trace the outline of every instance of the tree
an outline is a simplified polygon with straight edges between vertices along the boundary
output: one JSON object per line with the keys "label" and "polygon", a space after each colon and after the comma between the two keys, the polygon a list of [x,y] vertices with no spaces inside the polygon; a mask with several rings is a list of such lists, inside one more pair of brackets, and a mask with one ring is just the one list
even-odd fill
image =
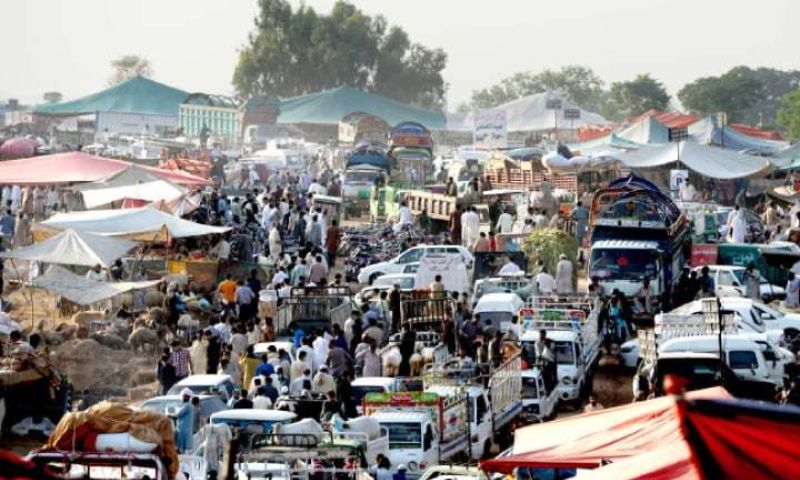
{"label": "tree", "polygon": [[763,67],[754,69],[744,66],[740,66],[732,69],[731,71],[760,82],[762,86],[762,95],[751,105],[742,111],[740,121],[747,124],[771,127],[775,126],[777,113],[783,105],[784,97],[800,86],[800,71],[794,70],[786,71]]}
{"label": "tree", "polygon": [[777,124],[786,130],[787,138],[794,139],[800,138],[800,87],[792,92],[783,97],[782,101],[783,105],[777,112]]}
{"label": "tree", "polygon": [[43,94],[43,100],[48,103],[52,104],[55,103],[59,103],[63,98],[63,97],[62,93],[55,91],[50,91],[52,92],[47,92]]}
{"label": "tree", "polygon": [[545,70],[538,73],[526,72],[521,72],[501,80],[498,84],[472,92],[472,103],[474,108],[489,108],[515,99],[549,90],[560,91],[573,103],[582,108],[595,111],[600,109],[604,102],[603,81],[589,68],[576,65],[562,67],[559,71]]}
{"label": "tree", "polygon": [[640,74],[634,79],[629,81],[612,83],[609,93],[609,100],[616,110],[617,120],[632,118],[650,109],[665,110],[669,107],[670,97],[662,83],[654,79],[648,74]]}
{"label": "tree", "polygon": [[152,66],[149,60],[143,57],[136,55],[125,55],[111,61],[111,65],[113,69],[112,75],[109,79],[109,85],[116,85],[136,76],[142,76],[149,77],[153,75],[153,71]]}
{"label": "tree", "polygon": [[303,4],[294,12],[286,0],[259,0],[259,12],[255,20],[255,29],[250,34],[246,45],[240,52],[232,83],[242,99],[254,96],[280,97],[293,96],[345,85],[381,94],[403,102],[413,103],[427,107],[439,107],[443,105],[446,86],[441,74],[446,65],[447,57],[442,49],[430,49],[412,42],[402,27],[390,26],[383,16],[369,17],[350,3],[338,1],[327,16],[319,14]]}
{"label": "tree", "polygon": [[730,122],[742,122],[744,112],[763,97],[763,86],[761,82],[739,70],[734,69],[718,77],[704,77],[686,85],[678,92],[678,97],[685,108],[695,113],[703,115],[719,112],[725,112]]}

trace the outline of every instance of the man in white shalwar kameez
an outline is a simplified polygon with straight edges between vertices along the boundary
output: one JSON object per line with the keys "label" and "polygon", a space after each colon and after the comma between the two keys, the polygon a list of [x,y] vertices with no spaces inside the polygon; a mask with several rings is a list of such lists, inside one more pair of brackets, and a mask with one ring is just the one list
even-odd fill
{"label": "man in white shalwar kameez", "polygon": [[474,207],[469,207],[467,211],[461,216],[462,224],[462,244],[467,247],[473,246],[479,235],[480,225],[480,219]]}
{"label": "man in white shalwar kameez", "polygon": [[559,295],[565,295],[573,293],[572,277],[573,275],[573,266],[565,254],[561,254],[560,259],[556,267],[556,290]]}
{"label": "man in white shalwar kameez", "polygon": [[744,243],[745,241],[747,229],[747,222],[745,218],[744,213],[739,209],[732,219],[730,229],[730,235],[733,241],[737,243]]}

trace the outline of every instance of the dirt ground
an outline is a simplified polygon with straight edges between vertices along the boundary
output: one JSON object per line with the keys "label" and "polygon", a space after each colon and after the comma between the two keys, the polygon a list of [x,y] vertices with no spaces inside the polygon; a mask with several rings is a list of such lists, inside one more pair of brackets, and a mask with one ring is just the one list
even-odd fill
{"label": "dirt ground", "polygon": [[[87,388],[92,394],[101,398],[138,400],[153,395],[157,389],[155,374],[156,357],[151,354],[135,353],[129,350],[114,350],[101,345],[90,339],[75,339],[50,348],[56,363],[65,372],[72,383],[77,394]],[[43,322],[44,329],[49,330],[61,322],[69,322],[71,318],[61,318],[55,306],[55,297],[44,290],[34,290],[32,310],[29,290],[16,288],[10,291],[6,298],[12,302],[13,308],[10,315],[27,331],[39,326]]]}

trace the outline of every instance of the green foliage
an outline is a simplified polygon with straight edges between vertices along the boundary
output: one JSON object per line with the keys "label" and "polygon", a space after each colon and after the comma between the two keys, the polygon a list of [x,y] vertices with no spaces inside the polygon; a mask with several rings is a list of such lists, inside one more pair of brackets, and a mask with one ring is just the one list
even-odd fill
{"label": "green foliage", "polygon": [[152,65],[148,59],[137,55],[125,55],[111,61],[111,65],[113,70],[112,76],[108,80],[110,86],[116,85],[136,76],[152,77],[153,73]]}
{"label": "green foliage", "polygon": [[384,95],[400,101],[432,108],[443,106],[446,87],[441,74],[446,65],[447,57],[442,49],[430,49],[410,41],[407,34],[399,27],[389,27],[384,16],[369,17],[351,4],[341,0],[336,3],[329,15],[318,15],[312,8],[302,5],[294,12],[286,0],[259,0],[259,13],[255,20],[255,29],[249,36],[247,45],[241,50],[233,78],[233,84],[241,98],[257,95],[269,97],[288,97],[346,85]]}
{"label": "green foliage", "polygon": [[574,260],[577,256],[577,245],[573,236],[569,235],[562,230],[554,229],[542,229],[532,232],[521,248],[528,259],[528,265],[536,265],[541,259],[548,270],[548,271],[554,274],[557,262],[558,264],[560,254],[566,254],[569,259]]}
{"label": "green foliage", "polygon": [[800,138],[800,87],[792,92],[783,97],[783,105],[777,113],[777,123],[786,130],[787,138],[794,139]]}
{"label": "green foliage", "polygon": [[476,108],[488,108],[522,97],[550,90],[563,92],[570,101],[584,109],[596,111],[600,109],[604,101],[603,81],[589,68],[577,65],[564,66],[559,71],[547,70],[538,73],[526,72],[520,72],[502,80],[496,85],[472,92],[472,105]]}
{"label": "green foliage", "polygon": [[704,77],[686,85],[678,92],[678,97],[685,108],[697,114],[705,115],[720,112],[726,112],[729,122],[742,122],[744,112],[764,96],[763,83],[739,70],[734,69],[718,77]]}
{"label": "green foliage", "polygon": [[669,107],[670,97],[662,83],[654,79],[648,74],[640,74],[633,80],[629,81],[612,83],[609,94],[609,99],[615,107],[617,120],[630,119],[650,109],[665,110]]}
{"label": "green foliage", "polygon": [[760,82],[762,86],[762,95],[751,105],[741,112],[740,122],[752,125],[763,125],[768,128],[776,125],[777,112],[782,106],[783,97],[800,87],[800,71],[794,70],[786,71],[763,67],[754,69],[744,66],[740,66],[732,69],[731,71]]}
{"label": "green foliage", "polygon": [[43,100],[49,104],[58,103],[63,99],[63,94],[59,92],[55,91],[51,91],[43,94]]}

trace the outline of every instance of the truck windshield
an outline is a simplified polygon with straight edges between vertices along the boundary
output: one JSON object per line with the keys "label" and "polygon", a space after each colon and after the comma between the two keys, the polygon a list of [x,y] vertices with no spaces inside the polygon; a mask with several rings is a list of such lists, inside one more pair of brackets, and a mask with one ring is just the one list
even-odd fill
{"label": "truck windshield", "polygon": [[[550,346],[558,364],[574,365],[575,363],[574,347],[572,342],[564,340],[565,341],[553,341]],[[524,341],[522,344],[522,356],[525,361],[531,364],[536,363],[537,350],[536,347],[537,341]]]}
{"label": "truck windshield", "polygon": [[573,343],[568,341],[556,341],[551,343],[551,347],[556,357],[556,362],[559,364],[575,365],[575,359]]}
{"label": "truck windshield", "polygon": [[647,277],[653,279],[656,275],[656,263],[652,251],[646,250],[616,249],[599,249],[592,252],[592,270],[591,275],[595,275],[602,279],[612,278],[614,279],[637,280]]}
{"label": "truck windshield", "polygon": [[374,183],[376,179],[380,177],[381,173],[377,171],[347,171],[345,174],[345,183]]}
{"label": "truck windshield", "polygon": [[389,449],[402,449],[419,448],[422,443],[421,425],[413,423],[381,423],[381,426],[387,429],[389,436]]}
{"label": "truck windshield", "polygon": [[522,377],[522,399],[538,399],[538,387],[536,378],[528,377]]}

